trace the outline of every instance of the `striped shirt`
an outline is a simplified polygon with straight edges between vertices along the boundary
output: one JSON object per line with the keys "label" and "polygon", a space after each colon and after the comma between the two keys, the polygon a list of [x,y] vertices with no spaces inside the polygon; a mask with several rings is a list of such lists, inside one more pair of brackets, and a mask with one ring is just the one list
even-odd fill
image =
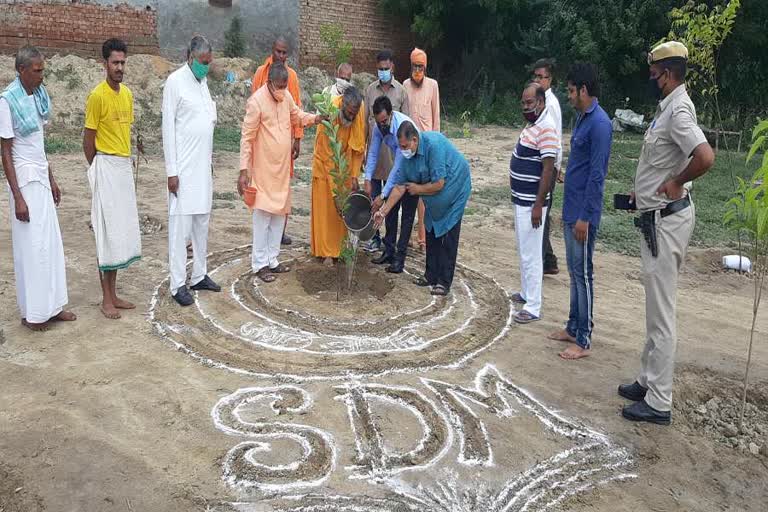
{"label": "striped shirt", "polygon": [[[535,123],[529,123],[522,131],[510,162],[510,185],[513,204],[524,206],[533,206],[537,197],[543,169],[542,158],[556,158],[561,146],[555,122],[550,114],[549,109],[545,108]],[[550,193],[546,193],[545,204],[549,199]]]}

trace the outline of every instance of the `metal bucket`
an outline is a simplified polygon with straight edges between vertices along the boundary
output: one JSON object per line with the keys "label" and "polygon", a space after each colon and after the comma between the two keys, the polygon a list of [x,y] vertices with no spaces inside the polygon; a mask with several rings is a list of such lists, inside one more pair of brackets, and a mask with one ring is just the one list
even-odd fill
{"label": "metal bucket", "polygon": [[367,241],[371,239],[375,233],[375,229],[371,212],[371,199],[364,193],[357,192],[350,195],[346,200],[343,211],[343,220],[348,230],[358,235],[360,241]]}

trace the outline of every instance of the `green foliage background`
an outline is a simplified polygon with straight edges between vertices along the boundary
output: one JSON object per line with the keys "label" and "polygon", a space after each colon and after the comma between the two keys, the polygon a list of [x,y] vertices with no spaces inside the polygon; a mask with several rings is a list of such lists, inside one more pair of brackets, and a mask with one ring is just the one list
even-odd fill
{"label": "green foliage background", "polygon": [[[671,27],[670,10],[687,4],[687,0],[380,0],[382,10],[409,25],[416,36],[416,42],[430,51],[430,73],[440,81],[448,115],[454,118],[469,110],[477,122],[510,124],[519,123],[518,99],[521,86],[530,76],[530,65],[540,57],[553,58],[557,64],[555,91],[566,106],[564,79],[568,65],[576,61],[590,61],[599,67],[602,90],[600,101],[612,115],[616,107],[628,107],[645,114],[653,113],[653,102],[646,92],[647,76],[645,54],[653,44],[668,35]],[[757,116],[765,117],[768,110],[768,33],[768,2],[764,0],[743,0],[733,29],[719,55],[720,102],[726,129],[742,129],[753,126]],[[573,113],[565,107],[564,122],[567,127]],[[725,5],[725,0],[709,0],[708,6]]]}

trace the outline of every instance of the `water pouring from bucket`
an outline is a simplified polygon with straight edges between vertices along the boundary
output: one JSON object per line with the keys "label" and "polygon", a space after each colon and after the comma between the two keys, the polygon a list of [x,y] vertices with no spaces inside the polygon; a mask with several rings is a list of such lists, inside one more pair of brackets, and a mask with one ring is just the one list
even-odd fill
{"label": "water pouring from bucket", "polygon": [[372,204],[370,199],[365,193],[356,192],[349,195],[343,207],[343,220],[348,230],[357,237],[359,241],[368,241],[375,235],[375,229],[371,209]]}

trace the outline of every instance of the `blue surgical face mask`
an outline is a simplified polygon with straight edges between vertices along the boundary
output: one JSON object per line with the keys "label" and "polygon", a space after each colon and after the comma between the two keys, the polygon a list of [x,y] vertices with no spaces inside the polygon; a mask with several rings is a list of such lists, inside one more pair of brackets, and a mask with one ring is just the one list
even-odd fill
{"label": "blue surgical face mask", "polygon": [[390,82],[392,78],[392,76],[391,69],[381,70],[380,68],[378,71],[378,77],[381,82],[386,83]]}
{"label": "blue surgical face mask", "polygon": [[414,155],[415,157],[415,152],[409,148],[405,148],[407,149],[401,149],[401,153],[405,159],[411,159]]}

